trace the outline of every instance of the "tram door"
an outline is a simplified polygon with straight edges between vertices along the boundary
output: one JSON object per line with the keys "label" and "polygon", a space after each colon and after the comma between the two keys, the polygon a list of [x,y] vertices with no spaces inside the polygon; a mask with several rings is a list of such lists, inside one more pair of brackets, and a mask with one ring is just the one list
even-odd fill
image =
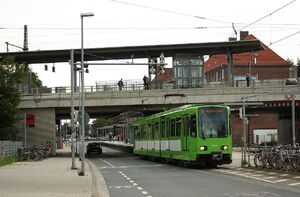
{"label": "tram door", "polygon": [[183,118],[182,123],[183,121],[182,128],[183,135],[182,142],[182,150],[184,151],[188,151],[188,135],[189,131],[188,130],[189,116],[187,115],[185,116],[183,116]]}

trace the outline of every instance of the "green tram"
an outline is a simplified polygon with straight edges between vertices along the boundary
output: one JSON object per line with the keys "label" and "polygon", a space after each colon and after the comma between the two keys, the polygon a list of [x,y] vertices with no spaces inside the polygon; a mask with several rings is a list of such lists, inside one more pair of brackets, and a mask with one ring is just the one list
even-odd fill
{"label": "green tram", "polygon": [[134,149],[134,154],[144,157],[159,158],[157,159],[177,162],[184,165],[194,164],[200,166],[216,167],[217,165],[228,164],[232,163],[232,137],[230,121],[230,109],[228,106],[218,105],[187,105],[138,119],[135,123],[134,132],[135,136]]}

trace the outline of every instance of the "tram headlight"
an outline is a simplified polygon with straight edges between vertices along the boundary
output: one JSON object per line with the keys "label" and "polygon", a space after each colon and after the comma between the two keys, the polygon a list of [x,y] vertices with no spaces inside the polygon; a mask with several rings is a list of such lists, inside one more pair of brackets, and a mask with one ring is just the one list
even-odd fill
{"label": "tram headlight", "polygon": [[199,149],[200,151],[204,151],[207,150],[207,146],[200,146]]}
{"label": "tram headlight", "polygon": [[228,150],[228,146],[227,145],[223,145],[222,148],[222,150]]}

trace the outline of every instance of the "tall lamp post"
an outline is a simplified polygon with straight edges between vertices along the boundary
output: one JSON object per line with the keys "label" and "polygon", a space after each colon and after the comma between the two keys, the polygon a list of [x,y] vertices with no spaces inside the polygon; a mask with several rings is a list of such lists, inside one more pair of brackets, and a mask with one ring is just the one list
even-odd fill
{"label": "tall lamp post", "polygon": [[84,164],[85,160],[84,149],[85,127],[84,117],[85,113],[85,108],[84,101],[85,97],[84,88],[84,55],[83,36],[83,18],[86,17],[90,17],[95,15],[92,13],[81,13],[80,18],[81,16],[81,72],[82,70],[81,75],[81,170],[80,174],[84,176],[85,174],[85,168]]}
{"label": "tall lamp post", "polygon": [[[241,167],[245,167],[243,166],[246,165],[247,161],[246,160],[246,144],[247,146],[246,124],[249,124],[248,119],[246,119],[246,108],[245,99],[253,97],[255,97],[258,95],[252,95],[250,96],[245,96],[241,97],[242,103],[242,111],[243,127],[243,147],[242,156]],[[248,151],[248,166],[250,166],[250,156]]]}

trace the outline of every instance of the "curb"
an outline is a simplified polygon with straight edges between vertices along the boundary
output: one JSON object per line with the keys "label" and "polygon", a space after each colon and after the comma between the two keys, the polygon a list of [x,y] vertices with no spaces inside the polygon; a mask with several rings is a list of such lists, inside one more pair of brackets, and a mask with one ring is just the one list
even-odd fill
{"label": "curb", "polygon": [[95,165],[88,159],[86,159],[86,161],[88,164],[91,172],[92,178],[92,192],[91,197],[110,197],[108,189],[105,181],[103,176],[102,175]]}

